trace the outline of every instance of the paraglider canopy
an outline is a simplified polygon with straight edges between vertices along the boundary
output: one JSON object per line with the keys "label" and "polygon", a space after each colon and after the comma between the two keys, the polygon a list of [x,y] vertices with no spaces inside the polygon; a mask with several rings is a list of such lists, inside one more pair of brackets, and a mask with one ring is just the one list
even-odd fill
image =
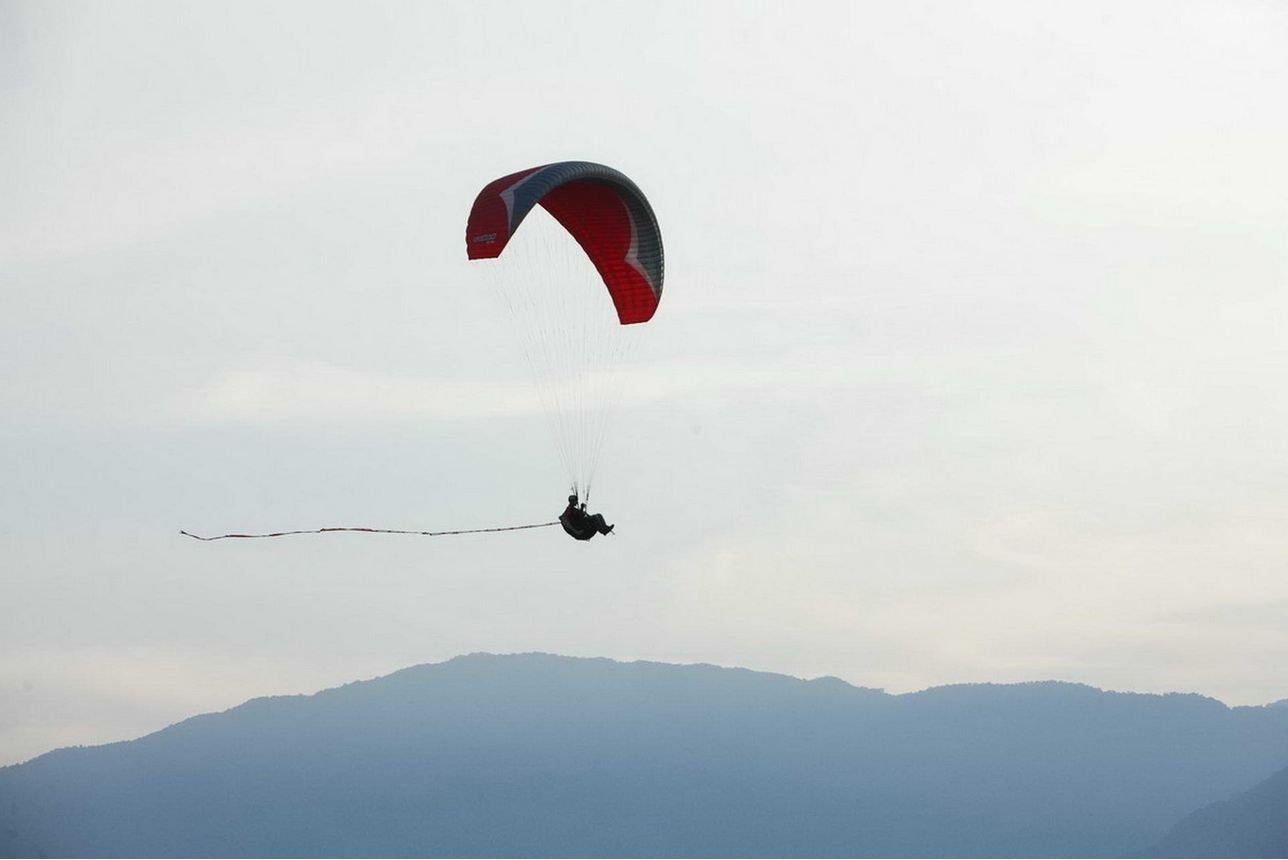
{"label": "paraglider canopy", "polygon": [[468,257],[472,260],[498,257],[531,209],[539,203],[572,235],[597,269],[613,301],[620,323],[626,325],[649,321],[657,310],[662,291],[664,263],[660,229],[646,197],[628,177],[613,168],[591,162],[569,161],[537,167],[504,176],[486,185],[476,198],[468,219],[466,241]]}

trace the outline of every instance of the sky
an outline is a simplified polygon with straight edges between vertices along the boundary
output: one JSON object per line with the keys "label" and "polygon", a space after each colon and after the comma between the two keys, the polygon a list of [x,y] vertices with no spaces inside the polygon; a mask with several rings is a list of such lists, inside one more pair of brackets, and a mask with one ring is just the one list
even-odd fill
{"label": "sky", "polygon": [[[1288,7],[1272,2],[688,3],[2,3],[0,9],[0,764],[63,746],[125,739],[260,695],[306,692],[472,651],[527,651],[742,666],[904,692],[947,683],[1059,679],[1119,690],[1200,692],[1234,705],[1288,698],[1288,134]],[[628,389],[598,472],[595,499],[618,533],[583,545],[551,529],[445,538],[345,535],[199,544],[178,534],[352,525],[439,530],[545,521],[561,509],[566,483],[506,314],[464,257],[463,226],[475,193],[494,177],[569,158],[608,163],[634,178],[654,206],[667,248],[665,296],[625,374]]]}

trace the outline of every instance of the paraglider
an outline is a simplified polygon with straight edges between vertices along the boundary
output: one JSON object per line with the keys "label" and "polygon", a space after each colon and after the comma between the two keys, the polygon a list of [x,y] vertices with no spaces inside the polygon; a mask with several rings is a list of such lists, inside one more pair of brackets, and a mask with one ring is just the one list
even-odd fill
{"label": "paraglider", "polygon": [[565,532],[577,540],[588,541],[597,534],[607,535],[613,533],[614,525],[607,524],[602,514],[589,514],[586,510],[586,502],[579,503],[578,496],[574,493],[568,497],[568,506],[560,516],[559,521]]}
{"label": "paraglider", "polygon": [[[664,258],[660,228],[649,202],[633,181],[610,166],[571,160],[515,172],[488,183],[476,197],[467,222],[466,247],[470,261],[490,261],[487,267],[514,318],[528,364],[534,376],[573,493],[559,523],[578,541],[613,531],[601,515],[585,513],[588,500],[614,408],[623,391],[621,367],[636,341],[636,331],[656,314],[663,290]],[[541,209],[562,229],[529,229],[519,234],[520,224]],[[499,265],[506,248],[508,266]]]}
{"label": "paraglider", "polygon": [[[271,538],[308,534],[365,533],[435,536],[507,532],[559,526],[578,541],[613,533],[614,525],[585,509],[616,401],[623,389],[622,365],[635,343],[634,333],[656,313],[662,294],[664,262],[660,228],[649,202],[632,180],[613,168],[591,162],[567,161],[528,169],[493,180],[478,194],[468,217],[466,239],[468,259],[494,261],[487,267],[516,322],[572,491],[565,511],[553,522],[447,530],[425,530],[345,526],[205,536],[182,530],[181,534],[201,541]],[[555,234],[531,227],[514,243],[519,226],[540,207],[561,229]],[[509,266],[497,266],[506,248]]]}

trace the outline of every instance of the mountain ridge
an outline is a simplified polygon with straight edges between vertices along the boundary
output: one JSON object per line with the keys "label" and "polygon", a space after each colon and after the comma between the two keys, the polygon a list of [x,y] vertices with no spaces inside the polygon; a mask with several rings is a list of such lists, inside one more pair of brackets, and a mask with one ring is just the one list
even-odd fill
{"label": "mountain ridge", "polygon": [[563,657],[539,652],[500,656],[479,652],[305,694],[257,697],[225,711],[198,715],[132,741],[57,750],[0,770],[0,806],[10,821],[0,832],[0,855],[44,854],[451,856],[728,856],[1109,856],[1141,852],[1185,814],[1254,783],[1288,760],[1288,711],[1228,705],[1196,694],[1124,694],[1067,682],[952,685],[896,695],[827,677],[812,679],[720,666]]}
{"label": "mountain ridge", "polygon": [[1227,710],[1288,707],[1288,697],[1261,705],[1230,705],[1214,697],[1194,692],[1171,691],[1159,693],[1102,688],[1088,683],[1053,679],[1030,680],[1010,682],[958,682],[933,686],[901,693],[890,693],[882,688],[860,685],[834,675],[825,675],[809,678],[784,673],[704,662],[678,663],[642,659],[620,660],[614,658],[574,656],[541,651],[511,652],[476,651],[454,656],[443,661],[413,664],[381,675],[349,681],[309,693],[274,694],[254,697],[224,709],[199,713],[138,736],[96,744],[74,744],[49,750],[27,759],[6,765],[0,765],[0,769],[22,765],[61,751],[90,749],[132,742],[195,720],[227,713],[263,700],[307,699],[359,685],[367,684],[428,668],[446,665],[475,658],[551,658],[570,661],[586,661],[626,666],[635,665],[664,666],[683,669],[712,669],[729,672],[745,672],[753,675],[779,678],[804,684],[834,684],[866,694],[877,694],[891,698],[926,696],[950,690],[1010,689],[1035,687],[1080,689],[1099,694],[1156,698],[1183,698],[1211,702]]}
{"label": "mountain ridge", "polygon": [[1199,858],[1208,857],[1279,858],[1288,856],[1288,768],[1284,768],[1251,788],[1224,800],[1217,801],[1184,817],[1148,852],[1151,857]]}

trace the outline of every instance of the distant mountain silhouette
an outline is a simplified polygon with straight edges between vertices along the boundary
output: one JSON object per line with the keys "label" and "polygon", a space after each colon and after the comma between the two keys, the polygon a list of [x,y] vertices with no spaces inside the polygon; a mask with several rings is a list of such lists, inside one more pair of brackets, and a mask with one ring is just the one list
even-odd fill
{"label": "distant mountain silhouette", "polygon": [[1158,841],[1182,815],[1251,785],[1288,762],[1288,708],[1232,708],[1199,696],[1110,693],[1067,683],[951,686],[896,697],[829,678],[811,681],[738,669],[527,655],[479,655],[414,668],[307,696],[256,699],[222,713],[196,717],[135,741],[60,750],[0,771],[0,854],[64,856],[1105,856],[1139,852]]}
{"label": "distant mountain silhouette", "polygon": [[1151,852],[1152,856],[1186,858],[1197,857],[1288,858],[1288,768],[1279,771],[1255,787],[1228,800],[1212,804],[1184,818]]}

